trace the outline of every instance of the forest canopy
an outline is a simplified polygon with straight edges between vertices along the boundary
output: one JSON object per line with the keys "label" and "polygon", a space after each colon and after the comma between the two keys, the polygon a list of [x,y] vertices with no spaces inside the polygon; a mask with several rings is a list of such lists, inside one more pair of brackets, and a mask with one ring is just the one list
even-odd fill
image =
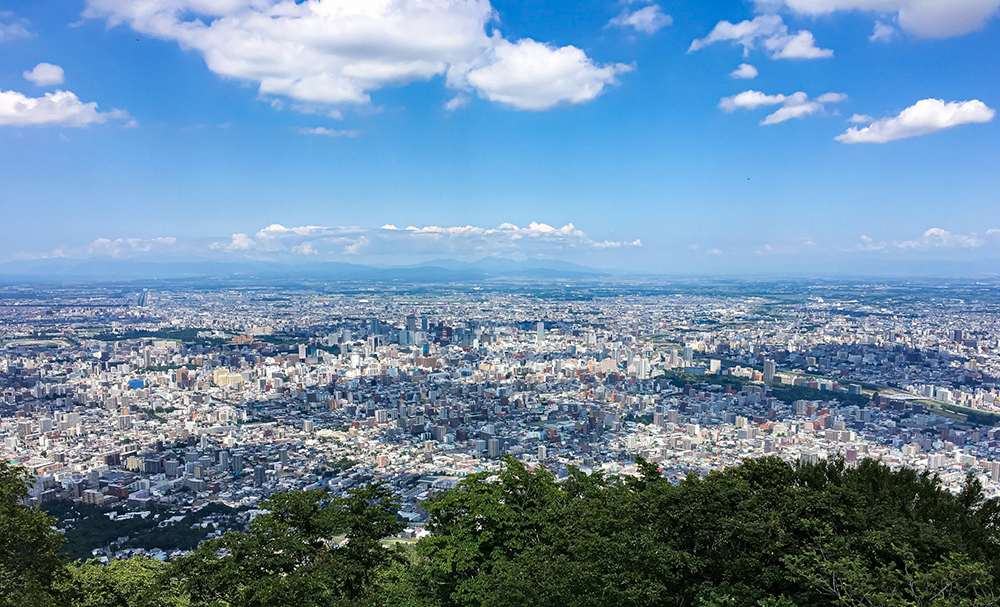
{"label": "forest canopy", "polygon": [[267,499],[247,529],[204,542],[194,553],[168,563],[140,557],[111,563],[69,562],[60,550],[62,538],[42,511],[22,505],[28,478],[22,469],[0,464],[0,605],[256,607],[303,606],[570,606],[855,606],[974,607],[1000,604],[997,500],[986,500],[980,483],[970,475],[958,495],[945,490],[934,476],[907,469],[895,471],[871,459],[850,467],[841,460],[792,465],[773,456],[673,484],[653,465],[641,460],[637,477],[609,478],[572,469],[562,481],[546,470],[530,470],[510,457],[499,475],[476,474],[426,503],[430,535],[413,544],[383,542],[402,531],[391,492],[376,482],[339,498],[319,490],[278,494]]}

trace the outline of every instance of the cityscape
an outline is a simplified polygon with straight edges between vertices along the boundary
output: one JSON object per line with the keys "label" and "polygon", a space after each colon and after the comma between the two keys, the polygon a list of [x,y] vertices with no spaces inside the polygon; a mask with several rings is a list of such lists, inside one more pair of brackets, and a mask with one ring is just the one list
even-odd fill
{"label": "cityscape", "polygon": [[1000,38],[1000,0],[64,0],[0,2],[0,607],[1000,607]]}
{"label": "cityscape", "polygon": [[[335,284],[271,288],[246,282],[219,288],[195,284],[7,287],[1,292],[0,429],[4,457],[32,471],[31,504],[88,504],[104,531],[74,540],[82,555],[110,561],[138,554],[174,558],[254,516],[261,501],[278,492],[318,489],[341,495],[370,481],[390,486],[407,525],[400,539],[426,535],[424,501],[475,473],[498,473],[506,456],[565,478],[570,468],[616,476],[637,474],[637,456],[655,464],[674,482],[739,465],[742,459],[773,455],[792,463],[842,458],[850,465],[866,458],[935,475],[954,493],[974,474],[990,496],[1000,495],[1000,336],[994,284],[960,283],[947,286],[883,283],[608,284],[602,280],[519,284],[502,280],[484,284],[404,285]],[[61,528],[72,538],[78,511],[61,511]]]}

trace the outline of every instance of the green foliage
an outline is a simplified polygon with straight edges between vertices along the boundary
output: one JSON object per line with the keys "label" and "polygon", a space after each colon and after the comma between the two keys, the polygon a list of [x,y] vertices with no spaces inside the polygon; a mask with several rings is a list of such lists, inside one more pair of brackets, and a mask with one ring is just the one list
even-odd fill
{"label": "green foliage", "polygon": [[138,517],[127,520],[111,520],[106,514],[115,509],[120,515],[126,511],[124,507],[107,508],[64,500],[53,500],[42,505],[42,509],[59,520],[73,519],[66,525],[64,550],[72,560],[88,560],[94,548],[103,547],[116,542],[119,537],[129,537],[131,541],[119,547],[170,550],[194,550],[212,528],[191,527],[204,517],[214,513],[233,514],[234,510],[222,505],[209,505],[198,512],[186,515],[183,520],[160,527],[162,519],[154,515],[143,518]]}
{"label": "green foliage", "polygon": [[177,584],[164,578],[168,566],[155,559],[135,557],[126,560],[116,561],[102,566],[96,560],[68,567],[67,576],[57,584],[63,595],[63,600],[74,607],[181,607],[189,603],[180,593]]}
{"label": "green foliage", "polygon": [[[204,542],[195,553],[175,562],[170,573],[182,586],[194,605],[260,607],[306,605],[314,606],[370,603],[375,594],[375,583],[382,569],[390,568],[398,559],[395,552],[382,546],[379,540],[397,533],[403,528],[396,520],[396,505],[389,491],[378,484],[355,490],[346,498],[333,497],[321,490],[278,494],[260,503],[267,511],[254,519],[248,532],[228,532],[223,537]],[[339,545],[333,539],[343,537]]]}
{"label": "green foliage", "polygon": [[29,605],[43,607],[54,603],[52,584],[61,571],[64,559],[60,550],[63,539],[59,533],[52,530],[55,521],[37,508],[32,508],[23,504],[23,499],[27,497],[31,476],[25,469],[12,466],[7,462],[0,460],[0,607],[19,607]]}
{"label": "green foliage", "polygon": [[5,543],[2,605],[237,607],[305,606],[510,607],[698,606],[703,607],[981,607],[1000,604],[1000,500],[985,499],[982,486],[971,473],[957,495],[945,490],[936,477],[906,469],[894,471],[870,459],[848,467],[842,459],[796,466],[770,456],[673,484],[652,464],[640,459],[636,476],[610,479],[572,469],[563,481],[508,457],[499,475],[476,474],[426,503],[431,534],[414,545],[383,546],[382,540],[402,530],[390,491],[375,483],[340,498],[321,491],[291,492],[270,497],[245,532],[233,532],[202,543],[194,553],[167,565],[148,559],[130,559],[103,566],[93,562],[64,566],[58,555],[58,537],[48,529],[52,519],[17,503],[27,480],[22,471],[2,467]]}
{"label": "green foliage", "polygon": [[955,496],[942,489],[935,478],[908,470],[895,472],[869,459],[854,469],[839,461],[793,467],[776,458],[763,458],[699,479],[693,475],[676,486],[664,480],[653,466],[641,461],[640,478],[611,481],[574,472],[566,482],[556,484],[548,473],[527,471],[514,460],[495,483],[478,474],[428,506],[434,535],[420,542],[409,582],[437,605],[513,606],[518,605],[688,605],[779,606],[890,605],[925,606],[996,604],[997,503],[983,500],[981,489],[971,476],[964,492]]}
{"label": "green foliage", "polygon": [[[848,405],[864,406],[870,401],[870,397],[863,395],[852,395],[842,391],[834,392],[820,390],[803,386],[793,386],[776,383],[771,383],[771,396],[786,404],[791,404],[797,400],[835,400]],[[751,383],[749,379],[740,376],[706,374],[696,375],[678,371],[661,371],[658,376],[667,379],[674,387],[682,388],[687,384],[696,385],[702,383],[730,388],[735,391],[739,391],[746,385]]]}

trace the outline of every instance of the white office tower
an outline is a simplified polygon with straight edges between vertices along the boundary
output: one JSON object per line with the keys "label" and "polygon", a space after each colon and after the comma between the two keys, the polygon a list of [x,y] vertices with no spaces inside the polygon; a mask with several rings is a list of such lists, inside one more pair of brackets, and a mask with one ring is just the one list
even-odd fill
{"label": "white office tower", "polygon": [[765,382],[773,382],[776,372],[776,365],[775,361],[769,359],[764,361],[764,365],[763,378]]}

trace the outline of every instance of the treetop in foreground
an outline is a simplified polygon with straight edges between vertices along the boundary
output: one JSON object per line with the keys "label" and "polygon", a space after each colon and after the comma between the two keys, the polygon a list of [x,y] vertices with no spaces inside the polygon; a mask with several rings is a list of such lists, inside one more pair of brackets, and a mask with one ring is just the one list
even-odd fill
{"label": "treetop in foreground", "polygon": [[510,457],[499,475],[476,474],[426,503],[431,534],[415,544],[387,546],[383,540],[402,531],[391,493],[376,483],[339,497],[320,491],[291,492],[270,497],[247,529],[205,542],[192,554],[167,564],[137,558],[102,566],[91,563],[66,564],[57,554],[60,536],[41,512],[19,505],[27,478],[18,469],[2,464],[3,493],[0,520],[4,532],[2,604],[255,607],[347,605],[445,607],[660,605],[723,606],[825,606],[975,607],[1000,604],[997,500],[985,499],[981,485],[970,474],[961,493],[946,492],[935,477],[908,469],[894,470],[870,459],[849,467],[841,460],[792,465],[770,456],[672,484],[652,464],[641,460],[637,477],[609,478],[572,469],[562,482],[545,470],[531,470]]}

